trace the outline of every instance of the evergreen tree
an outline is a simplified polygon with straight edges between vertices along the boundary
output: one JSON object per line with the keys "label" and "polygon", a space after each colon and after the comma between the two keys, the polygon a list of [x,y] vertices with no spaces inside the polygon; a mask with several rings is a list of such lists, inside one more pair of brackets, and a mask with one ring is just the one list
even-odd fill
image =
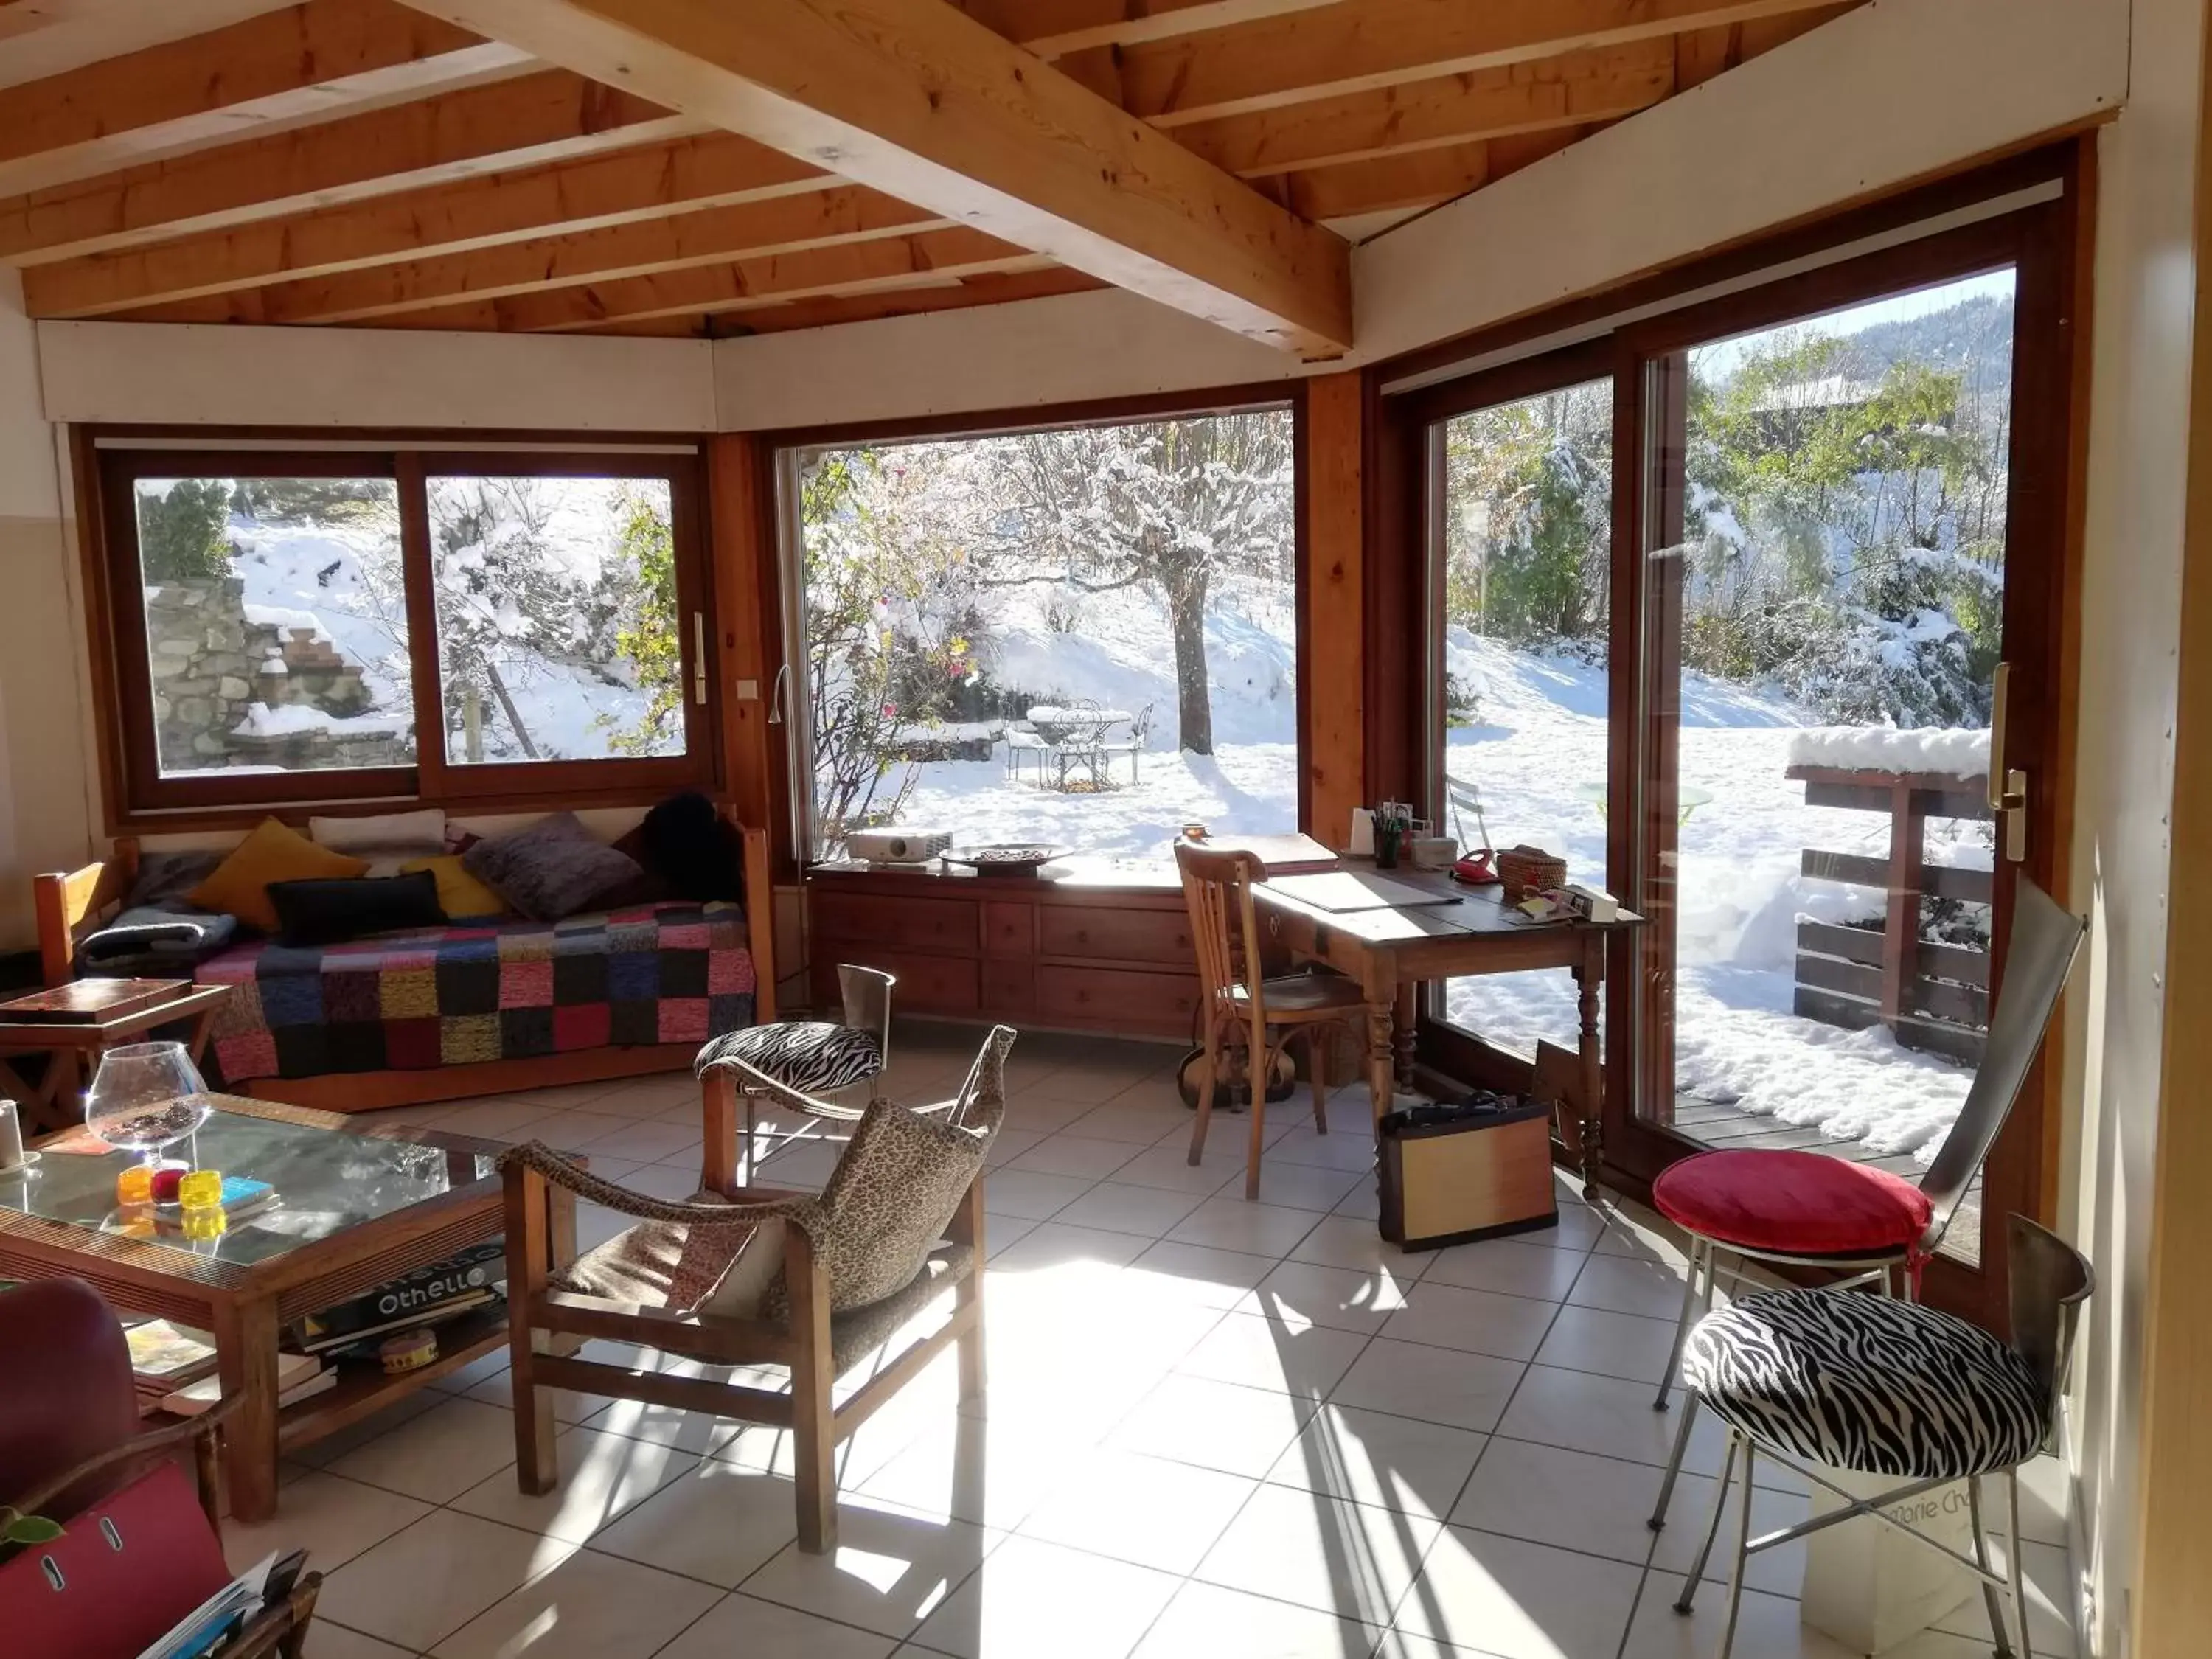
{"label": "evergreen tree", "polygon": [[144,580],[149,583],[215,580],[230,574],[230,551],[228,537],[231,491],[228,480],[179,479],[160,494],[143,482],[137,489],[137,524],[140,560]]}

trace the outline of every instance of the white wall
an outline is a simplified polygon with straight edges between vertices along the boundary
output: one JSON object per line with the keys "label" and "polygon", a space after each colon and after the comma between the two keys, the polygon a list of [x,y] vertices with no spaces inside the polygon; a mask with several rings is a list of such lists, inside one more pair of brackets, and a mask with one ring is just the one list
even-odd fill
{"label": "white wall", "polygon": [[2138,1426],[2145,1333],[2142,1328],[2160,1114],[2169,842],[2196,271],[2193,243],[2203,0],[2135,0],[2130,100],[2122,118],[2100,135],[2088,516],[2083,582],[2075,904],[2092,915],[2090,961],[2070,1000],[2069,1095],[2079,1108],[2066,1127],[2063,1224],[2095,1261],[2100,1278],[2077,1360],[2068,1449],[2077,1486],[2078,1560],[2092,1609],[2086,1647],[2096,1656],[2121,1655],[2137,1543]]}
{"label": "white wall", "polygon": [[0,270],[0,950],[27,945],[33,936],[28,880],[33,872],[81,864],[89,847],[91,780],[83,636],[70,605],[75,540],[59,471],[56,433],[41,410],[35,328],[22,312],[20,283],[12,270]]}
{"label": "white wall", "polygon": [[452,333],[374,328],[242,328],[208,325],[46,321],[38,325],[46,417],[53,422],[677,432],[711,432],[715,420],[711,349],[704,340]]}

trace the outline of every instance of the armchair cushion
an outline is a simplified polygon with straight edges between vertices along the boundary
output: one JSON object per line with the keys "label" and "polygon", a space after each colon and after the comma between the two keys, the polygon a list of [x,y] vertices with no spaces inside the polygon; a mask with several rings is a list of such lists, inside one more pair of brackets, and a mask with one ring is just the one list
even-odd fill
{"label": "armchair cushion", "polygon": [[739,1063],[790,1089],[810,1094],[836,1092],[878,1074],[884,1066],[878,1039],[866,1031],[823,1022],[783,1022],[731,1032],[712,1040],[701,1049],[694,1066],[697,1074]]}
{"label": "armchair cushion", "polygon": [[[140,1425],[128,1346],[115,1315],[89,1284],[76,1278],[28,1281],[0,1293],[0,1504],[13,1504],[83,1462],[135,1437]],[[135,1471],[118,1468],[98,1480],[59,1495],[52,1512],[70,1513]]]}
{"label": "armchair cushion", "polygon": [[[666,1220],[644,1220],[578,1256],[567,1268],[548,1278],[552,1288],[689,1314],[709,1302],[761,1228],[702,1226]],[[772,1223],[778,1231],[775,1256],[781,1263],[780,1222]]]}
{"label": "armchair cushion", "polygon": [[[926,1115],[885,1099],[870,1103],[821,1194],[822,1221],[810,1229],[817,1255],[827,1270],[833,1314],[862,1307],[902,1291],[921,1273],[968,1190],[980,1174],[1004,1114],[1003,1062],[1015,1033],[1000,1026],[988,1040],[952,1109]],[[787,1317],[788,1291],[781,1278],[769,1284],[761,1303],[764,1316]]]}

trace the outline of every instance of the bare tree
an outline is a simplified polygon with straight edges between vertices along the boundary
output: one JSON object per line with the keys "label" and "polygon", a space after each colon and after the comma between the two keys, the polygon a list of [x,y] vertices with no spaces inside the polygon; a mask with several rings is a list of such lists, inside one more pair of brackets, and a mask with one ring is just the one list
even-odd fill
{"label": "bare tree", "polygon": [[989,562],[985,586],[1060,582],[1088,592],[1145,585],[1161,594],[1171,624],[1182,749],[1210,755],[1213,748],[1205,633],[1206,606],[1217,579],[1236,574],[1290,579],[1294,552],[1291,425],[1287,411],[1263,411],[1018,434],[980,446],[981,484],[988,505],[977,539]]}

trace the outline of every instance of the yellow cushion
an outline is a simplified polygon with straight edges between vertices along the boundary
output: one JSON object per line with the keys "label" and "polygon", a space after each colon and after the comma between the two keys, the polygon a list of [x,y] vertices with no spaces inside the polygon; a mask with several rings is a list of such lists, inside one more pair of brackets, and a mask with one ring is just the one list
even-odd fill
{"label": "yellow cushion", "polygon": [[462,855],[453,854],[413,860],[400,866],[403,875],[428,872],[434,874],[440,905],[449,919],[495,916],[504,914],[507,908],[498,894],[465,869]]}
{"label": "yellow cushion", "polygon": [[280,922],[266,890],[270,883],[301,879],[361,877],[369,866],[365,860],[320,847],[274,817],[265,818],[188,896],[189,902],[200,908],[235,915],[244,923],[265,932],[276,932]]}

